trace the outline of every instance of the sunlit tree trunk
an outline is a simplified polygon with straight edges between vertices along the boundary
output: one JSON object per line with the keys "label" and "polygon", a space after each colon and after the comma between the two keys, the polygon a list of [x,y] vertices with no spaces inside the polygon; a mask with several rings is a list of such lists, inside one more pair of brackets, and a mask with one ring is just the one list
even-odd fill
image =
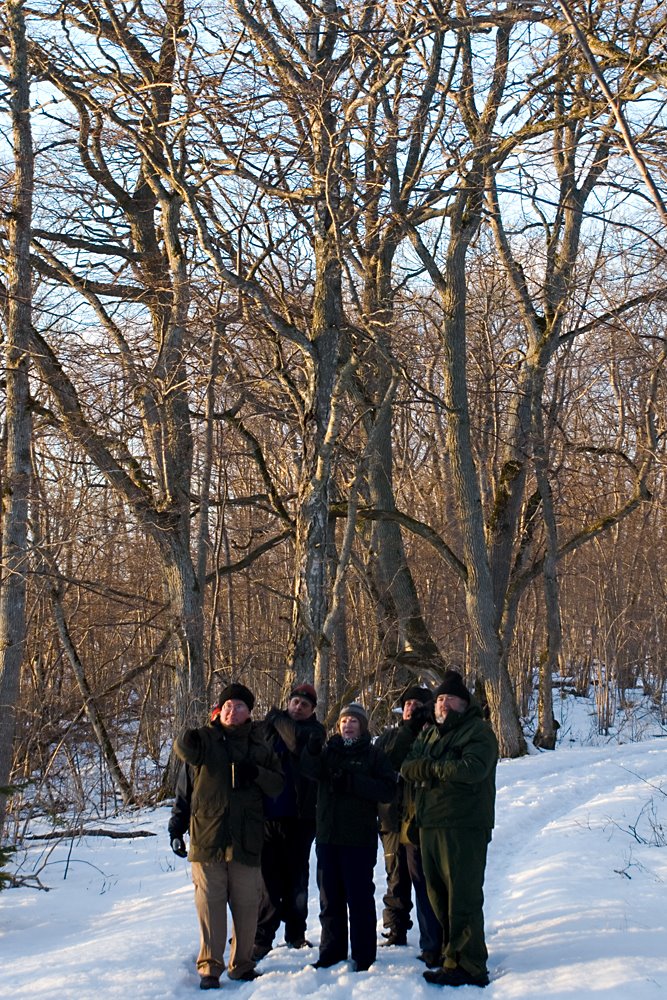
{"label": "sunlit tree trunk", "polygon": [[[2,558],[0,568],[0,787],[8,787],[11,772],[16,711],[25,638],[26,575],[28,570],[28,509],[31,478],[31,419],[28,374],[28,339],[31,322],[31,279],[30,250],[34,164],[29,105],[30,95],[25,23],[22,0],[7,0],[5,14],[10,44],[10,101],[13,132],[14,164],[13,194],[9,226],[8,278],[5,293],[6,338],[4,356],[6,387],[6,456],[2,479]],[[6,797],[0,793],[0,837],[4,825]]]}

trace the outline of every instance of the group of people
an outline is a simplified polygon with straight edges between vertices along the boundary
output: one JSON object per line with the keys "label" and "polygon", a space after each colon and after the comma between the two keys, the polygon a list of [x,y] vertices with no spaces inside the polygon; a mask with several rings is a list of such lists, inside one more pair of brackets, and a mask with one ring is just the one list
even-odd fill
{"label": "group of people", "polygon": [[262,974],[256,966],[270,951],[281,923],[289,948],[311,947],[306,937],[310,853],[315,840],[321,923],[319,956],[313,967],[328,968],[351,957],[355,971],[367,970],[377,958],[374,872],[380,833],[388,877],[383,912],[384,946],[406,946],[414,895],[424,979],[438,986],[488,985],[483,916],[483,886],[487,849],[494,823],[495,775],[499,747],[492,730],[457,671],[449,670],[435,691],[414,684],[401,695],[401,720],[372,741],[366,710],[355,701],[342,707],[331,738],[316,717],[317,695],[310,683],[297,684],[291,692],[285,709],[272,708],[262,721],[253,721],[254,695],[245,685],[236,682],[225,687],[207,725],[181,733],[173,749],[182,762],[169,827],[172,851],[190,860],[201,936],[197,965],[201,989],[219,989],[227,940],[227,904],[232,912],[233,928],[227,970],[230,980],[252,981]]}

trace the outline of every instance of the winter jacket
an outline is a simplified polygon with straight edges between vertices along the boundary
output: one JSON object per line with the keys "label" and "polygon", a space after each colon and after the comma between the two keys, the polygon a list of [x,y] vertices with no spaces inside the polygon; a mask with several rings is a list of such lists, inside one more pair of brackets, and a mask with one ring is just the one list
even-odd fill
{"label": "winter jacket", "polygon": [[270,819],[294,817],[311,821],[315,820],[316,808],[317,786],[313,781],[303,775],[301,771],[301,755],[310,735],[315,733],[325,739],[326,731],[314,714],[304,720],[293,720],[286,711],[272,708],[263,722],[259,724],[259,730],[277,755],[280,761],[285,779],[284,788],[278,797],[265,799],[265,818]]}
{"label": "winter jacket", "polygon": [[[263,837],[263,795],[278,796],[283,786],[283,777],[278,759],[252,722],[248,721],[239,726],[223,726],[217,721],[198,729],[187,729],[175,740],[174,751],[189,766],[181,783],[181,795],[187,794],[187,782],[191,782],[189,827],[190,837],[189,860],[199,862],[234,860],[250,866],[259,866]],[[232,766],[244,761],[255,766],[258,774],[238,788],[232,788]],[[181,801],[181,826],[185,809]]]}
{"label": "winter jacket", "polygon": [[[376,739],[375,746],[387,754],[395,771],[399,772],[406,757],[417,738],[418,734],[413,730],[402,720],[397,727],[388,728]],[[379,807],[380,833],[400,833],[406,800],[410,800],[410,789],[406,789],[404,781],[399,775],[394,798],[388,803],[381,803]]]}
{"label": "winter jacket", "polygon": [[417,738],[401,769],[401,776],[416,787],[416,822],[419,827],[480,828],[491,830],[494,826],[495,774],[498,755],[498,744],[490,725],[483,719],[482,712],[477,703],[471,703],[464,713],[450,712],[443,723],[430,726]]}
{"label": "winter jacket", "polygon": [[313,755],[306,746],[302,755],[302,772],[318,781],[316,824],[316,839],[318,843],[342,846],[371,846],[377,843],[378,802],[391,802],[395,794],[397,777],[386,754],[372,743],[368,734],[348,744],[337,733],[329,740],[321,754]]}

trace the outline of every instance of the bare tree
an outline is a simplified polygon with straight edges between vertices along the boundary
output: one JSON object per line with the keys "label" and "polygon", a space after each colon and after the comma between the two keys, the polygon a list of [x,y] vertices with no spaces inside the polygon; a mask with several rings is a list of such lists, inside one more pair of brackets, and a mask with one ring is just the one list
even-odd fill
{"label": "bare tree", "polygon": [[[22,0],[9,0],[2,16],[9,38],[9,99],[12,119],[14,162],[13,194],[9,217],[7,248],[7,285],[0,285],[0,295],[6,326],[4,349],[4,364],[6,384],[5,461],[2,473],[2,532],[0,557],[0,788],[7,788],[11,772],[16,711],[25,638],[26,575],[28,568],[28,510],[31,475],[30,455],[31,421],[28,367],[29,333],[31,325],[32,277],[30,250],[34,166],[30,114],[30,94],[27,44]],[[0,835],[4,826],[6,796],[0,792]]]}

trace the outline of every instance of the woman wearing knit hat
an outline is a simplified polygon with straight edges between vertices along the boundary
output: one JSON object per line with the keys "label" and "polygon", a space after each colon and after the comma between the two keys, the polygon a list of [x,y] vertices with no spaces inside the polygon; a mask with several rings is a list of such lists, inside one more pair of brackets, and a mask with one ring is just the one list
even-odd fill
{"label": "woman wearing knit hat", "polygon": [[327,968],[347,959],[348,952],[348,915],[351,957],[356,971],[366,971],[376,958],[376,918],[373,874],[377,855],[378,831],[378,803],[391,801],[395,791],[396,775],[387,756],[372,744],[368,731],[368,716],[360,704],[353,702],[344,706],[339,713],[337,732],[324,746],[322,740],[310,739],[302,758],[302,770],[318,782],[316,839],[317,871],[321,910],[320,914],[321,928],[320,953],[314,968]]}

